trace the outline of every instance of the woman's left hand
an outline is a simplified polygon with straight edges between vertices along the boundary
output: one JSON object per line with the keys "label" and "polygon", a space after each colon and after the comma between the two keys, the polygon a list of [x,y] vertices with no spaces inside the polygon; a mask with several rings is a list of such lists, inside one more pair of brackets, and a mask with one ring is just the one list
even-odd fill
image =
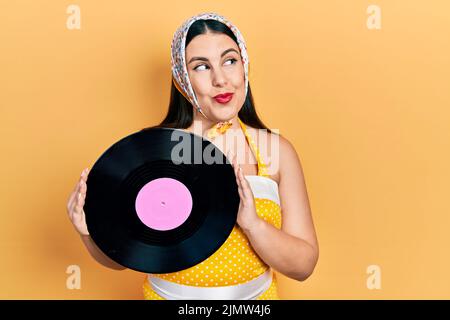
{"label": "woman's left hand", "polygon": [[242,168],[238,165],[237,160],[233,153],[229,152],[229,158],[232,165],[233,166],[239,193],[240,201],[237,218],[237,222],[240,227],[245,230],[248,230],[249,228],[260,220],[259,216],[257,214],[255,205],[254,196],[249,184],[242,171]]}

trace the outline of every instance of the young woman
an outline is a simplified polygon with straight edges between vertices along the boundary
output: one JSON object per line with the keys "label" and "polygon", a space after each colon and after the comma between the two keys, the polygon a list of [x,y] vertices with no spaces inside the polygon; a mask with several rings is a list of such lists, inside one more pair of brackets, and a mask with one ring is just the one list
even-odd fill
{"label": "young woman", "polygon": [[[245,42],[239,30],[224,17],[214,13],[203,13],[187,19],[176,31],[172,43],[172,79],[171,98],[167,115],[157,127],[179,128],[200,135],[212,142],[228,156],[234,168],[240,199],[237,223],[225,243],[213,254],[201,263],[182,271],[163,274],[149,274],[144,281],[144,298],[149,299],[278,299],[276,271],[299,281],[305,281],[312,273],[320,255],[301,164],[295,149],[287,139],[269,130],[257,116],[248,80],[248,59]],[[89,236],[83,209],[88,169],[85,168],[77,185],[69,198],[67,209],[71,220],[91,255],[102,264],[113,269],[124,269],[101,252]],[[275,150],[274,154],[262,154],[259,150]],[[275,140],[277,148],[272,148]],[[259,134],[263,130],[266,134]]]}

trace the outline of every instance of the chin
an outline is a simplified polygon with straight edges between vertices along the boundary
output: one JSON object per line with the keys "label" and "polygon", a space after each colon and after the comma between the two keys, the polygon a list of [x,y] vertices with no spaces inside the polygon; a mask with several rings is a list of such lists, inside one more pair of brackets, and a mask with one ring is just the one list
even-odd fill
{"label": "chin", "polygon": [[214,110],[212,113],[212,115],[216,120],[221,122],[229,120],[237,115],[238,111],[236,108],[232,107],[221,107],[224,109],[218,110]]}

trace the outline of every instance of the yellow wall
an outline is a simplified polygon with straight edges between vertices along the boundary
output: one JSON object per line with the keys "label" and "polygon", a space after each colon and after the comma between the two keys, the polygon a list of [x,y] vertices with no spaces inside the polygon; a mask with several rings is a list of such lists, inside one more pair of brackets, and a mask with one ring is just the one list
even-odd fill
{"label": "yellow wall", "polygon": [[[449,171],[450,155],[450,40],[450,5],[448,1],[245,1],[223,1],[208,5],[203,1],[29,1],[2,1],[0,13],[0,178],[0,298],[113,299],[141,299],[142,274],[131,271],[118,272],[104,268],[90,258],[68,220],[65,209],[67,198],[84,167],[91,167],[101,152],[123,136],[160,121],[165,114],[169,99],[170,71],[170,43],[174,30],[187,18],[202,11],[215,11],[227,17],[239,27],[247,42],[251,65],[250,78],[257,109],[268,126],[277,129],[294,144],[302,160],[320,245],[320,259],[314,274],[304,283],[279,275],[281,297],[285,299],[333,299],[450,298],[450,232]],[[81,290],[66,289],[66,269],[70,264],[81,267]],[[81,8],[81,30],[68,30],[66,8],[73,3]],[[372,4],[381,7],[381,30],[368,30],[366,8]],[[369,265],[378,265],[381,271],[381,289],[369,290],[366,284]]]}

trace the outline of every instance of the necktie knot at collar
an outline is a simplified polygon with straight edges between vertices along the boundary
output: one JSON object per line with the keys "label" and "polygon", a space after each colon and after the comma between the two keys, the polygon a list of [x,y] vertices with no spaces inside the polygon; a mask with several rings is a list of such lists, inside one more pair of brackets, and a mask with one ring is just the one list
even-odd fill
{"label": "necktie knot at collar", "polygon": [[[186,39],[189,29],[194,22],[200,20],[215,20],[224,24],[232,31],[236,38],[240,51],[241,58],[244,66],[245,90],[245,96],[247,95],[248,87],[248,70],[249,62],[246,45],[243,37],[238,28],[230,21],[224,17],[213,12],[207,12],[205,13],[201,13],[188,19],[178,28],[174,34],[171,46],[171,61],[173,82],[178,91],[207,119],[209,118],[204,113],[199,104],[188,75],[185,51],[186,43]],[[231,120],[217,123],[208,131],[207,138],[213,138],[225,132],[232,124]]]}

